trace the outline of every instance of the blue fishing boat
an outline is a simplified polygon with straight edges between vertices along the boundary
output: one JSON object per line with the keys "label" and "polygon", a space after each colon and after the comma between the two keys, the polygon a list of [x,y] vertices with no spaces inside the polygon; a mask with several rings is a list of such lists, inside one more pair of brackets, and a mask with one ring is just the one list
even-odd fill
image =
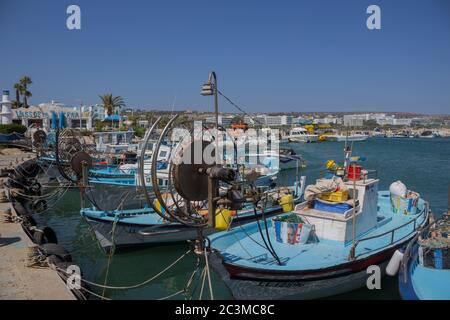
{"label": "blue fishing boat", "polygon": [[[367,270],[368,266],[378,266],[383,271],[394,251],[406,244],[427,221],[429,212],[428,205],[423,199],[415,198],[412,207],[404,211],[400,210],[395,201],[398,198],[389,191],[378,191],[379,180],[365,175],[352,176],[353,180],[343,179],[340,189],[347,189],[350,200],[335,203],[321,200],[320,188],[329,183],[329,179],[319,179],[316,184],[306,188],[305,195],[306,201],[297,205],[291,213],[279,215],[272,219],[254,222],[209,236],[210,246],[210,260],[214,269],[218,272],[236,299],[313,299],[343,293],[364,286],[368,277]],[[308,194],[308,190],[318,190],[319,197]],[[342,191],[336,193],[328,193],[327,197],[342,195]],[[295,222],[282,222],[294,218]]]}
{"label": "blue fishing boat", "polygon": [[[115,249],[135,248],[141,246],[151,246],[181,242],[195,239],[198,235],[199,229],[171,221],[170,216],[165,219],[160,216],[145,204],[145,198],[137,199],[128,199],[122,203],[128,207],[119,209],[108,211],[94,207],[81,209],[80,213],[86,220],[92,229],[101,246],[105,251],[109,251],[114,244]],[[270,216],[283,210],[284,203],[282,201],[286,196],[291,197],[292,205],[299,202],[302,196],[305,177],[301,177],[300,183],[290,188],[278,188],[267,192],[271,197],[272,201],[264,205],[265,215]],[[247,205],[241,210],[236,211],[231,217],[228,227],[244,224],[254,220],[258,213],[254,211],[253,205]],[[208,228],[202,231],[206,235],[219,231],[216,229]],[[138,201],[141,201],[140,208],[135,209],[139,206]],[[129,208],[133,205],[135,208]]]}
{"label": "blue fishing boat", "polygon": [[403,299],[408,300],[450,300],[450,216],[446,214],[443,218],[437,221],[421,232],[410,242],[403,255],[399,253],[394,254],[392,261],[396,260],[396,255],[402,257],[400,265],[400,271],[398,276],[400,293]]}

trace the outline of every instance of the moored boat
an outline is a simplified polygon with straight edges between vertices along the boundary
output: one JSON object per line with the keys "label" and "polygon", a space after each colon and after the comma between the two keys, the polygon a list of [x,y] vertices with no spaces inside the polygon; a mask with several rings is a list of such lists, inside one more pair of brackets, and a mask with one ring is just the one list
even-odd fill
{"label": "moored boat", "polygon": [[[151,246],[181,242],[195,239],[198,235],[198,229],[171,221],[169,216],[167,220],[162,218],[150,208],[144,204],[139,208],[119,209],[107,211],[94,207],[81,209],[80,212],[92,229],[101,246],[105,251],[109,251],[114,244],[115,249],[135,248],[145,246]],[[271,216],[283,210],[284,200],[287,197],[292,200],[292,205],[300,201],[303,189],[305,178],[301,178],[300,185],[296,185],[290,188],[277,188],[268,192],[272,200],[272,203],[267,203],[264,209],[267,216]],[[239,225],[254,221],[255,217],[255,213],[253,206],[247,205],[246,207],[233,213],[228,227]],[[213,228],[207,228],[202,231],[206,235],[219,231]],[[129,207],[131,202],[127,201]]]}
{"label": "moored boat", "polygon": [[[398,277],[399,287],[399,291],[403,299],[408,300],[450,300],[450,236],[450,215],[444,215],[444,217],[430,225],[429,227],[422,231],[410,242],[403,255],[400,264],[400,271]],[[395,254],[392,259],[395,260]]]}
{"label": "moored boat", "polygon": [[[267,220],[267,231],[262,233],[260,222],[255,222],[223,232],[210,235],[212,264],[230,289],[236,299],[313,299],[343,293],[364,286],[368,277],[367,268],[374,265],[380,267],[382,272],[393,252],[404,245],[413,237],[418,229],[427,223],[429,210],[428,205],[424,200],[416,198],[414,204],[416,210],[408,211],[401,211],[395,202],[397,198],[388,191],[378,192],[378,178],[363,178],[358,180],[343,182],[349,194],[355,196],[349,203],[354,203],[354,207],[343,206],[338,209],[334,208],[330,211],[331,204],[306,201],[297,205],[291,215],[295,216],[303,222],[288,227],[287,241],[280,241],[275,220]],[[310,232],[305,241],[292,241],[292,231],[296,237],[302,234],[305,225]]]}
{"label": "moored boat", "polygon": [[316,134],[308,133],[310,132],[306,129],[302,127],[297,127],[291,129],[288,135],[283,138],[286,139],[290,142],[301,142],[308,143],[317,142],[318,140],[318,135]]}

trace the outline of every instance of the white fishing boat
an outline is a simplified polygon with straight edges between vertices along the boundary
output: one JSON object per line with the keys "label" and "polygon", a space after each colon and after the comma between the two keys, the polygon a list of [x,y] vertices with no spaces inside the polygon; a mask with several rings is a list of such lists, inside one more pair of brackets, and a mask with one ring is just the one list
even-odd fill
{"label": "white fishing boat", "polygon": [[368,135],[359,133],[358,134],[342,135],[344,134],[328,135],[326,136],[326,140],[329,141],[341,142],[348,141],[363,141],[367,139],[368,137]]}
{"label": "white fishing boat", "polygon": [[127,151],[137,151],[137,144],[133,144],[132,140],[134,136],[134,131],[112,131],[110,132],[96,132],[93,134],[95,139],[96,149],[99,152],[111,154],[119,154],[123,153]]}
{"label": "white fishing boat", "polygon": [[290,130],[289,135],[288,135],[283,138],[286,139],[290,142],[303,142],[307,143],[316,142],[318,141],[318,135],[316,134],[312,134],[306,129],[302,127],[297,127]]}

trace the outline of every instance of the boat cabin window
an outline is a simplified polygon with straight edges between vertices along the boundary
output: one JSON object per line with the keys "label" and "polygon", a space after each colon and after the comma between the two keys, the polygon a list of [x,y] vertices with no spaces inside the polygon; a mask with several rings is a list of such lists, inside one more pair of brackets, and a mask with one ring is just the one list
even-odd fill
{"label": "boat cabin window", "polygon": [[167,153],[167,151],[162,151],[159,153],[159,157],[164,157],[162,158],[166,157]]}

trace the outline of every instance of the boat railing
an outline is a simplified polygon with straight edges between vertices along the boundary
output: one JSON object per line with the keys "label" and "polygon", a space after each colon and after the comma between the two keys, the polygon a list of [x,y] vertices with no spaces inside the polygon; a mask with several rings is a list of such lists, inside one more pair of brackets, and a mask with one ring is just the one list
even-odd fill
{"label": "boat railing", "polygon": [[[356,241],[352,246],[349,253],[349,260],[354,260],[358,257],[366,254],[373,251],[382,249],[386,247],[391,246],[394,242],[398,242],[408,237],[416,232],[417,224],[418,219],[423,216],[424,221],[427,221],[429,212],[430,212],[428,202],[425,202],[423,210],[415,217],[409,221],[393,229],[380,234],[363,238]],[[379,248],[375,249],[356,255],[356,249],[359,244],[366,241],[371,240],[382,237],[389,234],[391,235],[389,244],[386,245]],[[407,226],[411,225],[413,223],[413,230],[409,233],[399,239],[394,241],[395,237],[395,232],[400,229],[402,229]]]}

